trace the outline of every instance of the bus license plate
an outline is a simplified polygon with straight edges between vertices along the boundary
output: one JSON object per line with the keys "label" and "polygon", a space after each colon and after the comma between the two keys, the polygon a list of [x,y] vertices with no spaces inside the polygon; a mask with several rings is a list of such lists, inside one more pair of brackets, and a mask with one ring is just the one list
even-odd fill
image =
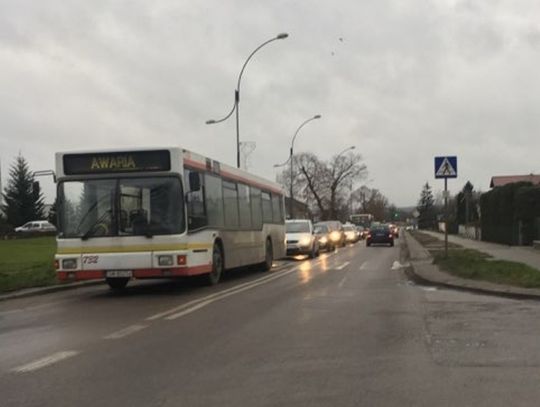
{"label": "bus license plate", "polygon": [[133,274],[131,270],[109,270],[107,271],[106,272],[106,277],[109,278],[131,278]]}

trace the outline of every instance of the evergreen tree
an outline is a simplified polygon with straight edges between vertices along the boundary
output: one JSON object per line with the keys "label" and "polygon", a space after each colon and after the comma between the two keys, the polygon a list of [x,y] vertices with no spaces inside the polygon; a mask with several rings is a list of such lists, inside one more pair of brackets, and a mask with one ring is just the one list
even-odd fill
{"label": "evergreen tree", "polygon": [[434,204],[434,200],[433,193],[429,184],[426,182],[422,189],[420,198],[418,204],[417,209],[419,213],[418,225],[420,229],[427,229],[435,227],[435,220],[436,216]]}
{"label": "evergreen tree", "polygon": [[468,181],[464,186],[461,192],[457,196],[457,220],[458,224],[466,224],[478,221],[479,218],[477,208],[477,195],[474,190],[474,186]]}
{"label": "evergreen tree", "polygon": [[2,208],[8,223],[14,226],[19,226],[29,221],[42,219],[44,207],[43,198],[39,185],[39,183],[35,182],[32,174],[26,161],[22,155],[19,155],[10,169],[9,174],[9,180],[3,194],[4,198]]}

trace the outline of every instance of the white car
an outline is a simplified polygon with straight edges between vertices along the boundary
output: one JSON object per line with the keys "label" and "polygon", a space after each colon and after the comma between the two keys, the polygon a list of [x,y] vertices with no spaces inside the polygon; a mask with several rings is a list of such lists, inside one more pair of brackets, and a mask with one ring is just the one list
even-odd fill
{"label": "white car", "polygon": [[34,232],[56,232],[56,227],[48,221],[44,220],[39,220],[35,221],[28,222],[23,225],[19,227],[15,228],[15,232],[25,233]]}
{"label": "white car", "polygon": [[286,220],[286,231],[287,255],[303,255],[307,254],[312,258],[319,256],[319,243],[318,238],[314,233],[313,223],[309,220],[302,219]]}

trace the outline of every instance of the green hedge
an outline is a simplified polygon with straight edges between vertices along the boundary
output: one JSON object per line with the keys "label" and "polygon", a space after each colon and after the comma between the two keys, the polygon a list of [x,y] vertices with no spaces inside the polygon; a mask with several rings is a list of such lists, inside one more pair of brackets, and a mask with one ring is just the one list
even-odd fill
{"label": "green hedge", "polygon": [[482,240],[512,245],[516,245],[520,243],[520,224],[521,226],[521,244],[531,244],[538,236],[537,223],[536,219],[540,216],[540,187],[527,183],[519,183],[509,184],[501,187],[497,187],[486,193],[482,194],[480,202],[481,208],[481,216]]}

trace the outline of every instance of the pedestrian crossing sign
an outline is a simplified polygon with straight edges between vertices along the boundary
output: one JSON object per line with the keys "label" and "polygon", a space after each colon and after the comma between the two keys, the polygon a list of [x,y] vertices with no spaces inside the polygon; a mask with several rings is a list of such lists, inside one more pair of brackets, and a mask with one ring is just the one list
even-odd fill
{"label": "pedestrian crossing sign", "polygon": [[435,178],[457,178],[457,156],[442,156],[440,157],[435,157]]}

